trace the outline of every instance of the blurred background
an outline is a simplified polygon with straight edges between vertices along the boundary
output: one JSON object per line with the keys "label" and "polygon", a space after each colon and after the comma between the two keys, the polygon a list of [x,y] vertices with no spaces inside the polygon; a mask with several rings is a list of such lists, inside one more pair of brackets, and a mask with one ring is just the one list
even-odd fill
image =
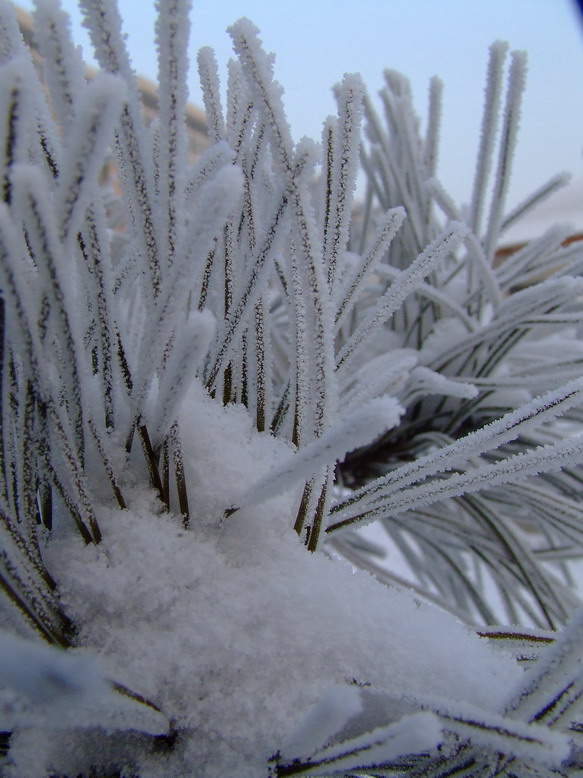
{"label": "blurred background", "polygon": [[[193,65],[189,85],[191,101],[202,106],[195,57],[200,46],[214,47],[224,84],[227,62],[233,53],[226,27],[242,16],[247,16],[260,28],[265,48],[276,53],[275,75],[284,88],[285,107],[295,141],[304,135],[319,139],[324,118],[336,110],[331,88],[347,72],[360,72],[372,96],[383,86],[383,68],[397,69],[410,79],[416,107],[423,128],[425,123],[429,79],[437,74],[445,84],[438,176],[458,205],[469,200],[479,136],[489,44],[498,39],[506,40],[512,50],[527,50],[529,57],[527,89],[523,105],[521,129],[508,205],[513,206],[557,172],[568,171],[574,176],[570,188],[561,191],[525,224],[519,225],[507,239],[519,241],[540,233],[550,222],[571,221],[577,233],[583,230],[583,15],[576,0],[426,0],[296,0],[292,4],[268,0],[194,0],[191,16],[190,58]],[[157,73],[154,27],[156,12],[153,0],[118,0],[135,71],[155,82]],[[62,0],[62,5],[71,15],[74,38],[82,46],[87,62],[92,63],[91,46],[83,28],[76,0]],[[32,0],[23,0],[18,4],[27,12],[34,8]]]}

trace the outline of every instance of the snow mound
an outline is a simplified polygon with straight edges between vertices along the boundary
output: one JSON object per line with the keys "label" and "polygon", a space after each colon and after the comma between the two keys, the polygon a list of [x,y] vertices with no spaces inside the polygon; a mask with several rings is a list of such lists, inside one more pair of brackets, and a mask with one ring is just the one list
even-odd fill
{"label": "snow mound", "polygon": [[[83,732],[76,739],[58,732],[46,744],[45,760],[52,770],[72,773],[82,767],[78,754],[97,749],[145,776],[190,776],[196,764],[197,776],[254,777],[264,774],[267,760],[300,725],[303,717],[336,686],[364,685],[412,700],[431,695],[495,710],[521,672],[509,655],[500,654],[448,614],[415,600],[410,594],[380,584],[368,574],[320,554],[309,554],[290,528],[299,495],[294,491],[223,519],[223,509],[234,503],[242,490],[290,457],[290,446],[254,429],[244,408],[221,406],[194,388],[180,420],[193,513],[191,530],[183,530],[180,518],[163,514],[150,491],[135,491],[128,511],[101,506],[97,512],[104,539],[99,547],[85,546],[74,538],[54,542],[50,549],[52,567],[61,571],[60,592],[68,612],[79,626],[79,645],[94,652],[104,673],[159,706],[180,734],[173,750],[133,748],[131,739]],[[67,737],[67,749],[58,739]]]}

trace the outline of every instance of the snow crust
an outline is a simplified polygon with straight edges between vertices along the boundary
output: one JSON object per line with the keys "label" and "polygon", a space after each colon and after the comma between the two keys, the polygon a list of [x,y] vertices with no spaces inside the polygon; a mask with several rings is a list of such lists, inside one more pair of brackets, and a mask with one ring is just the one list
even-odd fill
{"label": "snow crust", "polygon": [[410,593],[383,586],[366,573],[322,554],[309,554],[290,527],[299,496],[296,490],[224,518],[224,511],[252,484],[290,457],[291,447],[266,433],[257,433],[244,407],[222,407],[195,385],[185,401],[180,421],[193,518],[191,530],[184,530],[180,517],[164,514],[151,492],[136,486],[127,511],[103,505],[96,510],[104,538],[99,547],[85,545],[74,537],[54,541],[48,550],[49,565],[60,573],[59,588],[66,610],[79,626],[78,644],[94,654],[104,674],[158,705],[178,732],[177,744],[169,751],[135,733],[109,735],[102,729],[44,735],[33,729],[20,731],[13,752],[24,760],[28,778],[44,775],[43,768],[71,774],[84,768],[91,753],[105,765],[109,759],[144,778],[192,776],[193,764],[200,778],[254,778],[265,774],[267,762],[283,741],[304,751],[310,743],[297,743],[303,720],[317,706],[348,705],[344,714],[331,712],[321,727],[325,732],[360,710],[352,694],[330,691],[363,685],[413,702],[427,696],[468,703],[494,713],[522,673],[510,656],[497,652],[450,615],[415,600]]}

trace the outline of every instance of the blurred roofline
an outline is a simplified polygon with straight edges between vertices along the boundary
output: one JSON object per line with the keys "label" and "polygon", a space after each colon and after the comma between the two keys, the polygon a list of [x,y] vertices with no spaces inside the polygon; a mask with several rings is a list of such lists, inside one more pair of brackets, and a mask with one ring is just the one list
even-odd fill
{"label": "blurred roofline", "polygon": [[[209,145],[207,130],[208,126],[205,113],[202,109],[191,103],[187,103],[186,110],[186,120],[188,133],[191,141],[195,138],[195,153],[201,151]],[[152,81],[140,75],[136,75],[137,85],[147,117],[151,118],[158,113],[158,102],[157,85]],[[34,25],[31,15],[19,7],[15,6],[16,16],[24,41],[31,51],[35,61],[40,67],[41,59],[34,38]],[[87,65],[85,74],[88,79],[92,78],[97,71]]]}

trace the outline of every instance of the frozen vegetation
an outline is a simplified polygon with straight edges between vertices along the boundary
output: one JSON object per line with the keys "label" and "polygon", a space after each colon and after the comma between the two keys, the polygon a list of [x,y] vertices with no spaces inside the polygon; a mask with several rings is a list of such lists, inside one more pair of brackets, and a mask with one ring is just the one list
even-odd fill
{"label": "frozen vegetation", "polygon": [[[159,2],[159,117],[146,125],[114,0],[80,0],[101,71],[88,81],[58,0],[36,0],[35,25],[43,72],[39,73],[20,36],[11,4],[0,0],[0,774],[9,778],[281,778],[285,776],[535,778],[583,775],[583,614],[573,587],[573,564],[583,553],[582,249],[565,243],[569,225],[559,225],[502,261],[495,255],[509,226],[567,181],[559,174],[513,211],[506,204],[527,60],[501,42],[492,45],[473,190],[464,206],[454,204],[436,179],[442,84],[431,81],[428,127],[420,128],[406,78],[388,70],[378,114],[358,75],[345,75],[335,89],[339,113],[324,119],[320,141],[292,141],[272,63],[250,21],[241,19],[230,28],[235,54],[223,107],[213,50],[198,53],[211,145],[195,163],[186,156],[188,0]],[[353,202],[359,168],[367,182],[364,203]]]}

